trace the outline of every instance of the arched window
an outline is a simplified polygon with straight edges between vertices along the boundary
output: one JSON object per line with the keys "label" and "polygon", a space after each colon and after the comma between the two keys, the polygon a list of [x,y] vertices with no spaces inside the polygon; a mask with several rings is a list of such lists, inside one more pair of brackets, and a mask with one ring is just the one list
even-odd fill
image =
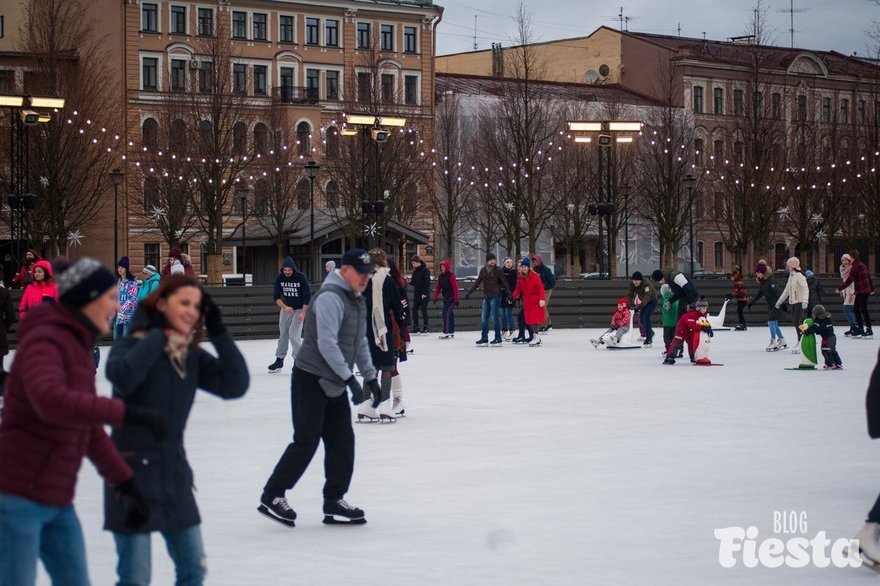
{"label": "arched window", "polygon": [[157,149],[158,145],[158,135],[159,129],[158,122],[152,118],[147,118],[144,122],[142,128],[142,145],[147,148],[153,150]]}
{"label": "arched window", "polygon": [[340,204],[339,200],[340,192],[338,184],[334,180],[327,183],[325,190],[325,199],[327,208],[338,208]]}
{"label": "arched window", "polygon": [[247,154],[247,126],[244,122],[238,121],[233,128],[233,155],[242,156]]}
{"label": "arched window", "polygon": [[307,122],[301,122],[297,125],[296,132],[297,140],[299,144],[299,154],[307,158],[311,155],[310,138],[311,129]]}
{"label": "arched window", "polygon": [[336,127],[332,126],[327,129],[326,136],[325,155],[329,158],[334,158],[339,156],[339,141],[340,139],[338,131]]}
{"label": "arched window", "polygon": [[268,179],[262,178],[256,181],[254,189],[253,214],[257,216],[264,216],[270,212],[270,193],[271,191]]}
{"label": "arched window", "polygon": [[257,123],[254,128],[253,134],[254,150],[255,154],[265,155],[267,150],[268,136],[268,130],[266,125],[262,123]]}
{"label": "arched window", "polygon": [[310,183],[308,179],[302,179],[296,184],[295,191],[296,201],[298,209],[308,209],[310,206]]}
{"label": "arched window", "polygon": [[173,153],[182,156],[185,154],[187,147],[187,132],[185,124],[181,119],[175,119],[171,125],[171,142],[170,147]]}
{"label": "arched window", "polygon": [[159,182],[157,178],[152,176],[148,176],[144,178],[143,191],[144,212],[150,216],[156,208],[160,208],[159,187]]}
{"label": "arched window", "polygon": [[209,120],[202,120],[199,124],[199,136],[203,153],[207,152],[211,152],[214,150],[213,125]]}

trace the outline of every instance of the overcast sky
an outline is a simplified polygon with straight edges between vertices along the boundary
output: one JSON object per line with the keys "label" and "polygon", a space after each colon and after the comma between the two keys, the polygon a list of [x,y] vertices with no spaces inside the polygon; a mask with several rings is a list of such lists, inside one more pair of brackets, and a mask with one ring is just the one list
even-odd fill
{"label": "overcast sky", "polygon": [[[744,34],[749,23],[755,3],[748,0],[578,0],[525,0],[526,9],[532,13],[532,29],[536,42],[587,35],[600,26],[619,27],[618,15],[622,4],[624,16],[632,17],[628,25],[631,31],[676,35],[680,24],[682,36],[701,37],[704,31],[710,39],[721,40]],[[795,47],[811,49],[834,50],[846,54],[866,54],[868,39],[865,33],[874,19],[880,21],[879,0],[794,0]],[[433,0],[445,9],[437,34],[437,55],[473,50],[474,15],[477,16],[477,42],[479,50],[490,48],[492,42],[500,42],[508,47],[515,32],[515,22],[512,16],[516,12],[517,0]],[[764,1],[771,44],[790,47],[790,0]]]}

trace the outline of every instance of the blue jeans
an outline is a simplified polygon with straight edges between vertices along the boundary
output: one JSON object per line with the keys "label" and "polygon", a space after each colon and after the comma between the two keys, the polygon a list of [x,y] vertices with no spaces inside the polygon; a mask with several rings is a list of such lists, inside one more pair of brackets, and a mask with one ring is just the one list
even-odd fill
{"label": "blue jeans", "polygon": [[845,316],[850,326],[856,326],[857,322],[854,310],[854,305],[848,305],[844,304],[842,307]]}
{"label": "blue jeans", "polygon": [[489,315],[491,311],[494,328],[495,339],[500,341],[501,337],[500,308],[500,297],[484,298],[482,303],[481,322],[482,329],[481,338],[484,340],[488,338],[488,329]]}
{"label": "blue jeans", "polygon": [[124,323],[116,322],[114,326],[113,335],[114,340],[116,340],[125,337],[128,333],[128,323]]}
{"label": "blue jeans", "polygon": [[455,330],[455,321],[454,310],[455,304],[454,300],[444,300],[442,308],[443,324],[443,333],[454,334]]}
{"label": "blue jeans", "polygon": [[[175,566],[177,586],[201,586],[204,582],[206,574],[205,553],[199,524],[179,531],[160,531],[165,541],[168,552]],[[119,579],[117,586],[147,586],[151,579],[151,533],[140,533],[128,534],[114,533],[118,559],[117,572]]]}
{"label": "blue jeans", "polygon": [[84,541],[80,524],[73,506],[55,507],[41,504],[28,499],[0,492],[0,585],[30,586],[36,583],[37,559],[41,560],[53,583],[75,586],[88,586],[89,582]]}
{"label": "blue jeans", "polygon": [[768,321],[769,330],[770,330],[771,339],[783,339],[784,337],[777,321]]}
{"label": "blue jeans", "polygon": [[645,337],[648,342],[652,341],[654,334],[651,324],[652,315],[656,307],[656,302],[650,302],[642,307],[639,313],[640,324],[645,333]]}
{"label": "blue jeans", "polygon": [[512,332],[515,328],[513,313],[513,307],[508,305],[502,306],[502,329],[506,331],[510,331]]}

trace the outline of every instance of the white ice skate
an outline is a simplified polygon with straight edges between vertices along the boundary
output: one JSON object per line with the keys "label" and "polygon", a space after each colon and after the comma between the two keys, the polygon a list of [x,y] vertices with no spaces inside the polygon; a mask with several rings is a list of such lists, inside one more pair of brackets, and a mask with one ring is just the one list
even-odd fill
{"label": "white ice skate", "polygon": [[783,350],[788,348],[788,346],[784,338],[779,338],[778,341],[778,348],[779,350]]}
{"label": "white ice skate", "polygon": [[402,399],[398,399],[394,398],[392,405],[392,413],[398,418],[406,416],[404,405]]}
{"label": "white ice skate", "polygon": [[380,414],[376,409],[372,407],[372,400],[367,400],[359,405],[357,411],[357,423],[374,423],[380,421]]}
{"label": "white ice skate", "polygon": [[397,421],[397,416],[394,411],[392,399],[388,399],[380,404],[377,410],[380,423],[393,423]]}
{"label": "white ice skate", "polygon": [[600,338],[601,339],[599,339],[594,338],[589,340],[593,347],[597,349],[602,345],[604,344],[604,340]]}
{"label": "white ice skate", "polygon": [[537,332],[535,332],[533,338],[531,342],[528,343],[529,347],[536,347],[541,345],[541,339]]}
{"label": "white ice skate", "polygon": [[778,341],[777,339],[772,339],[766,348],[767,353],[768,352],[774,352],[779,350],[779,346]]}

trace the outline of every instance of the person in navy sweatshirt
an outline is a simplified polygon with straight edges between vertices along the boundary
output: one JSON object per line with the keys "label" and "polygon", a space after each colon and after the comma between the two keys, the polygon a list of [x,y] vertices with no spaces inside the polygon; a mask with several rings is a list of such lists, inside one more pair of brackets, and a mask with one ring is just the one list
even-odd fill
{"label": "person in navy sweatshirt", "polygon": [[288,349],[288,342],[292,348],[290,353],[295,361],[302,342],[302,330],[311,295],[308,279],[304,274],[298,271],[294,260],[289,256],[284,259],[280,273],[276,276],[273,293],[273,301],[280,308],[279,319],[279,326],[280,334],[276,351],[276,361],[267,367],[270,373],[280,372]]}

